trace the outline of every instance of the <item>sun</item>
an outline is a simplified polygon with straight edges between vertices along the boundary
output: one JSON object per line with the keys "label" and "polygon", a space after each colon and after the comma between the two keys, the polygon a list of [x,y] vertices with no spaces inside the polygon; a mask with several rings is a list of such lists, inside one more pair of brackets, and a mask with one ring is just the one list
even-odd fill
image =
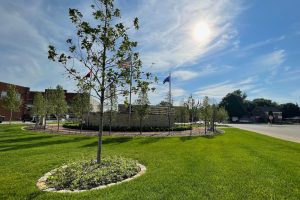
{"label": "sun", "polygon": [[198,41],[206,41],[210,39],[212,32],[211,28],[208,23],[204,22],[201,22],[197,24],[194,27],[193,33],[193,37]]}

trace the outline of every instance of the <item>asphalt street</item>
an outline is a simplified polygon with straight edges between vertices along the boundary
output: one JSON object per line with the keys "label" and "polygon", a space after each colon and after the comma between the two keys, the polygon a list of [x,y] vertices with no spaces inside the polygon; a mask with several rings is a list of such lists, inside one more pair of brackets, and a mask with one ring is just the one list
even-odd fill
{"label": "asphalt street", "polygon": [[295,142],[300,143],[300,125],[271,125],[273,126],[266,124],[228,124],[228,126],[251,131],[266,135],[273,137]]}

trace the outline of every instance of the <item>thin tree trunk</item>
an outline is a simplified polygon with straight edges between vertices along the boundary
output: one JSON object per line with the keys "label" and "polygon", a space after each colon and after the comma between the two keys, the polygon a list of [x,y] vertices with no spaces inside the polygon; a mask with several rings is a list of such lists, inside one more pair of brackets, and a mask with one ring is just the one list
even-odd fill
{"label": "thin tree trunk", "polygon": [[59,132],[59,117],[57,117],[57,124],[58,124],[57,128],[57,132]]}
{"label": "thin tree trunk", "polygon": [[140,118],[140,135],[142,135],[142,118]]}
{"label": "thin tree trunk", "polygon": [[[101,87],[100,110],[100,120],[98,137],[98,141],[97,158],[97,163],[100,164],[101,162],[102,144],[103,126],[103,118],[104,102],[105,88],[104,90],[105,82],[105,74],[106,56],[106,49],[107,47],[105,42],[104,41],[103,47],[102,60],[102,64],[101,69],[102,67],[101,82]],[[105,19],[104,32],[104,37],[108,36],[107,35],[107,19]],[[105,2],[105,13],[107,17],[108,11],[108,4],[109,3]]]}
{"label": "thin tree trunk", "polygon": [[83,117],[81,117],[80,124],[81,122],[80,127],[80,135],[82,133],[83,127]]}
{"label": "thin tree trunk", "polygon": [[38,127],[38,122],[39,124],[38,118],[34,119],[36,120],[35,125],[35,129],[39,128]]}
{"label": "thin tree trunk", "polygon": [[12,108],[10,111],[10,119],[9,124],[11,124],[12,116]]}
{"label": "thin tree trunk", "polygon": [[110,112],[109,126],[109,135],[111,135],[112,119],[112,109]]}
{"label": "thin tree trunk", "polygon": [[[98,141],[97,157],[97,163],[100,164],[101,162],[101,157],[102,147],[102,143],[103,127],[103,110],[104,96],[101,96],[100,114],[100,122],[99,126]],[[104,95],[104,91],[103,94],[101,95]]]}
{"label": "thin tree trunk", "polygon": [[205,136],[207,132],[207,120],[205,116]]}
{"label": "thin tree trunk", "polygon": [[47,119],[47,115],[45,115],[45,119],[44,130],[46,130]]}
{"label": "thin tree trunk", "polygon": [[192,128],[193,122],[193,113],[191,116],[190,130],[190,137],[192,134],[192,130],[193,126]]}

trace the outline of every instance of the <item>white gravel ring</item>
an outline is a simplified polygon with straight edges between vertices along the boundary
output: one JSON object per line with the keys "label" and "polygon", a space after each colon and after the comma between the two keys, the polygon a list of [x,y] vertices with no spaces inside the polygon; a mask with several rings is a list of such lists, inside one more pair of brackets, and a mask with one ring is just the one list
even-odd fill
{"label": "white gravel ring", "polygon": [[[137,174],[131,177],[121,181],[115,183],[111,183],[106,185],[101,185],[97,187],[89,189],[90,190],[57,190],[54,188],[48,188],[46,184],[46,182],[49,176],[53,174],[57,169],[52,170],[49,172],[45,174],[37,181],[36,186],[42,191],[47,192],[66,193],[76,193],[88,191],[102,189],[110,187],[116,185],[126,182],[130,181],[142,175],[146,172],[146,168],[145,166],[138,163],[137,165],[139,166],[140,170]],[[61,166],[64,167],[66,166]]]}

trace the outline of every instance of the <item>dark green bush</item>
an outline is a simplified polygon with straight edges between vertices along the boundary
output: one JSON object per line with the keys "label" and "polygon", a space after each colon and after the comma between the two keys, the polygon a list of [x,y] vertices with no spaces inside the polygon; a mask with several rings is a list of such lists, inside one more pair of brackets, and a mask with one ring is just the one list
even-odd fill
{"label": "dark green bush", "polygon": [[138,166],[136,161],[127,159],[120,157],[109,157],[107,158],[103,158],[101,164],[97,164],[94,160],[87,161],[83,161],[69,164],[63,167],[57,169],[55,173],[48,177],[47,182],[46,181],[48,187],[58,190],[68,189],[69,190],[77,190],[90,189],[102,185],[106,185],[112,183],[118,182],[131,177],[137,174],[141,170]]}
{"label": "dark green bush", "polygon": [[[112,131],[129,132],[135,132],[140,131],[140,127],[130,127],[130,128],[122,126],[114,126],[113,128],[112,126]],[[142,127],[142,131],[145,132],[158,132],[169,131],[169,128],[167,127]],[[189,130],[191,129],[190,126],[176,126],[172,128],[171,127],[171,131],[180,131]],[[76,123],[65,123],[63,126],[63,127],[73,129],[80,129],[80,125]],[[98,131],[100,127],[96,126],[91,126],[83,125],[83,130],[91,130]],[[105,131],[109,131],[109,126],[104,126],[103,129]]]}

